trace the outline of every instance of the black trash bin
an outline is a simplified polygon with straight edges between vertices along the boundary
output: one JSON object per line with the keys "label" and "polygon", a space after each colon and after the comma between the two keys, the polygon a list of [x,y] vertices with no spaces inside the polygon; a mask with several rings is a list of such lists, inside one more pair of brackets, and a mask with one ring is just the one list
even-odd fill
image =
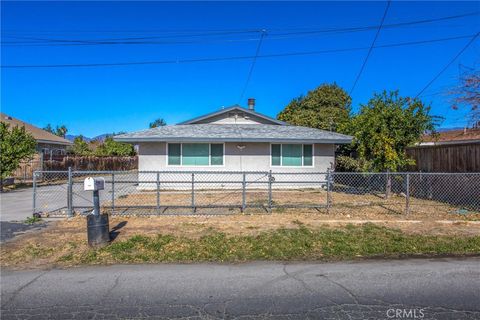
{"label": "black trash bin", "polygon": [[102,246],[107,244],[110,242],[109,223],[109,218],[107,214],[101,214],[99,215],[91,214],[87,216],[87,226],[88,244],[91,246]]}

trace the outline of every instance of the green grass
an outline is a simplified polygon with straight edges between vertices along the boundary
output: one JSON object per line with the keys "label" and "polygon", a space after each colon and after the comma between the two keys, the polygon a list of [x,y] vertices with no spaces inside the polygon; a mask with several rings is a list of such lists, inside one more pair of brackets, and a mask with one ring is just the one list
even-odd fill
{"label": "green grass", "polygon": [[396,258],[394,257],[424,255],[430,256],[441,255],[457,255],[480,254],[480,236],[470,237],[451,236],[407,235],[399,230],[368,224],[361,226],[349,226],[339,229],[325,227],[313,230],[301,225],[296,229],[280,229],[255,235],[231,236],[218,232],[214,232],[197,239],[193,239],[168,235],[158,235],[153,237],[141,235],[133,236],[127,240],[115,242],[105,247],[98,249],[91,249],[78,255],[64,256],[61,261],[72,261],[85,264],[98,263],[189,262],[209,261],[222,262],[238,262],[256,260],[339,260],[374,257]]}
{"label": "green grass", "polygon": [[31,217],[27,217],[24,221],[25,224],[27,224],[31,225],[38,222],[39,222],[43,220],[39,217],[35,216],[29,216]]}

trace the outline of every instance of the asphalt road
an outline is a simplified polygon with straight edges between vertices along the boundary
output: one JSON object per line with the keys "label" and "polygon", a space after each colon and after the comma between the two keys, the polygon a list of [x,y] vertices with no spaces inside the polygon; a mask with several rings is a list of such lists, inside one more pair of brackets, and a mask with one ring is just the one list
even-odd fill
{"label": "asphalt road", "polygon": [[347,263],[294,263],[290,264],[272,263],[256,263],[233,265],[202,264],[182,265],[167,264],[161,265],[131,265],[28,271],[3,271],[1,275],[2,319],[142,319],[152,318],[231,319],[368,319],[480,319],[480,258],[459,259],[379,261]]}

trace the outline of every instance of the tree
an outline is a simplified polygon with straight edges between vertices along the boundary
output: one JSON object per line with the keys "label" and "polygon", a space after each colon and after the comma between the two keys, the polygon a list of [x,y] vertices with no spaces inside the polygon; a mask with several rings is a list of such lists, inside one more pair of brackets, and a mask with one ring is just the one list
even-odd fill
{"label": "tree", "polygon": [[88,143],[85,141],[83,136],[81,135],[80,135],[76,137],[75,138],[73,142],[72,151],[75,155],[79,155],[84,156],[93,154],[89,147]]}
{"label": "tree", "polygon": [[387,93],[385,90],[382,94],[375,94],[366,105],[362,105],[359,114],[353,117],[351,124],[347,133],[354,135],[353,146],[359,157],[368,167],[363,170],[384,171],[397,171],[415,162],[406,155],[405,148],[420,141],[422,135],[426,132],[434,132],[437,124],[437,117],[430,116],[430,107],[425,105],[418,99],[400,97],[397,91]]}
{"label": "tree", "polygon": [[55,134],[54,130],[51,125],[52,124],[48,124],[42,129],[50,133]]}
{"label": "tree", "polygon": [[59,136],[63,138],[65,138],[65,136],[68,131],[68,130],[65,125],[63,125],[59,127],[57,126],[55,131],[55,135]]}
{"label": "tree", "polygon": [[34,155],[35,151],[36,141],[30,133],[26,132],[24,127],[17,126],[10,128],[9,124],[0,121],[0,191],[3,191],[3,179],[7,178],[11,174],[19,167],[21,161],[29,158]]}
{"label": "tree", "polygon": [[100,156],[131,156],[135,155],[135,150],[131,144],[114,141],[112,137],[108,135],[105,139],[103,143],[99,145],[95,151],[95,155]]}
{"label": "tree", "polygon": [[154,128],[162,126],[166,126],[167,125],[166,121],[162,118],[159,118],[149,124],[149,128]]}
{"label": "tree", "polygon": [[476,127],[480,126],[480,71],[470,68],[468,68],[462,72],[460,79],[460,84],[457,88],[453,89],[450,93],[453,97],[453,109],[468,108],[469,111],[470,121],[473,126]]}
{"label": "tree", "polygon": [[350,120],[351,106],[351,98],[346,91],[334,83],[335,84],[323,84],[311,91],[309,91],[305,97],[301,96],[292,100],[277,116],[278,119],[294,125],[304,126],[321,129],[340,132],[344,132],[348,126]]}
{"label": "tree", "polygon": [[42,129],[44,130],[60,137],[65,138],[66,132],[67,134],[68,130],[65,125],[57,126],[56,126],[54,130],[50,123]]}

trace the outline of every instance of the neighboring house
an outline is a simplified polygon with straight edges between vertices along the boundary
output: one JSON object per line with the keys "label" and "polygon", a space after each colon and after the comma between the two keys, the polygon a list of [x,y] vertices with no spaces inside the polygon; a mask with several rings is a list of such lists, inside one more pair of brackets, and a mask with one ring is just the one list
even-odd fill
{"label": "neighboring house", "polygon": [[415,160],[416,164],[411,169],[416,171],[429,172],[480,172],[480,127],[473,129],[468,129],[448,130],[439,132],[437,136],[426,135],[422,137],[422,142],[413,147],[407,148],[407,154]]}
{"label": "neighboring house", "polygon": [[325,172],[334,165],[335,144],[350,144],[352,137],[332,132],[305,127],[291,125],[254,111],[254,99],[249,99],[249,109],[244,108],[237,105],[214,112],[174,125],[159,127],[147,130],[124,134],[115,136],[113,140],[138,144],[139,148],[139,171],[265,171],[280,172]]}
{"label": "neighboring house", "polygon": [[3,113],[0,113],[1,118],[0,121],[8,124],[12,127],[17,126],[21,127],[25,127],[25,130],[33,136],[37,143],[36,147],[36,151],[41,154],[51,157],[54,155],[61,155],[66,153],[66,148],[72,144],[72,142],[32,125],[24,122],[18,119],[12,117]]}

